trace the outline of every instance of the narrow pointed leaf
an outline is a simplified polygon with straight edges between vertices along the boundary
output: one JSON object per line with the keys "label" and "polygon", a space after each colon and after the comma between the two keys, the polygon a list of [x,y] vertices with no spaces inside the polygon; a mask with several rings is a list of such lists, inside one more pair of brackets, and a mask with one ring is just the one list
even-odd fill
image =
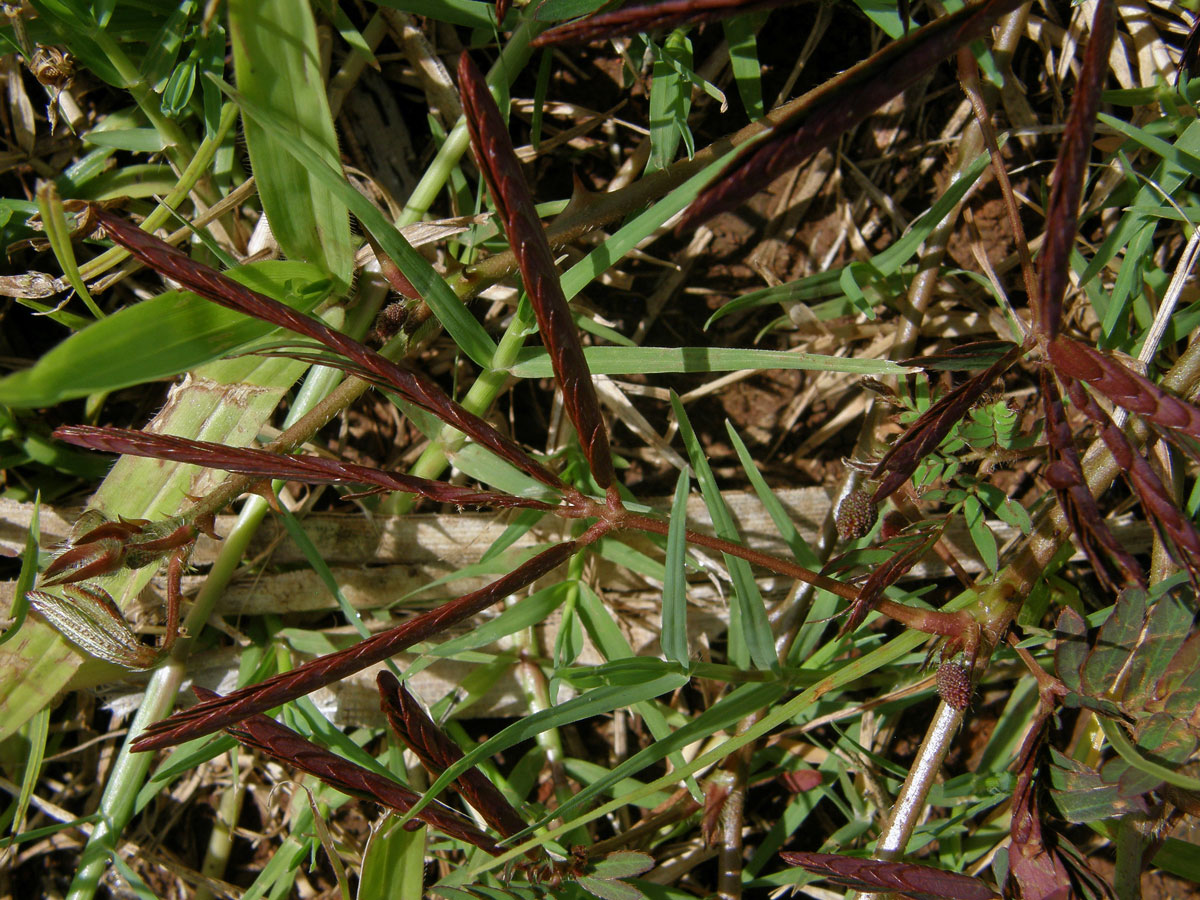
{"label": "narrow pointed leaf", "polygon": [[660,638],[662,651],[665,657],[686,666],[690,660],[687,629],[686,564],[686,528],[687,500],[690,484],[687,471],[681,471],[674,496],[667,541]]}
{"label": "narrow pointed leaf", "polygon": [[[736,603],[731,610],[729,636],[729,658],[752,662],[757,668],[769,670],[778,668],[778,659],[764,601],[747,560],[725,554],[724,559],[733,585]],[[672,392],[671,400],[682,438],[718,537],[739,542],[740,536],[719,489],[704,451],[678,397]]]}
{"label": "narrow pointed leaf", "polygon": [[336,136],[321,72],[316,26],[310,4],[301,0],[230,0],[229,17],[233,59],[239,91],[255,104],[274,111],[286,124],[286,130],[270,129],[250,118],[243,118],[245,139],[260,196],[274,234],[287,257],[319,263],[344,288],[349,285],[353,269],[353,246],[347,207],[310,170],[287,151],[286,145],[299,139],[318,149],[327,165],[341,168]]}
{"label": "narrow pointed leaf", "polygon": [[484,78],[466,53],[460,57],[458,76],[466,121],[475,153],[515,255],[563,396],[564,408],[576,428],[582,448],[597,484],[606,490],[615,480],[607,432],[592,379],[554,264],[553,256],[504,122]]}

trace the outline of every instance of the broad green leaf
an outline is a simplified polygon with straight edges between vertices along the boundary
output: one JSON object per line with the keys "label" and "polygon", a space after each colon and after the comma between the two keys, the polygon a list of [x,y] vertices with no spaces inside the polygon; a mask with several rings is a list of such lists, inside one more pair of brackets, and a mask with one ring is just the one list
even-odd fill
{"label": "broad green leaf", "polygon": [[115,130],[92,130],[84,135],[83,139],[86,144],[131,152],[148,154],[161,153],[165,149],[163,139],[157,130],[152,128],[131,128]]}
{"label": "broad green leaf", "polygon": [[534,20],[545,22],[555,22],[589,14],[601,8],[608,0],[541,0],[535,3]]}
{"label": "broad green leaf", "polygon": [[356,900],[415,900],[422,896],[425,845],[427,836],[425,829],[406,831],[395,817],[389,817],[373,829],[363,856]]}
{"label": "broad green leaf", "polygon": [[[221,307],[187,291],[171,291],[118,311],[68,338],[44,356],[33,367],[0,380],[0,404],[22,408],[54,405],[65,400],[171,376],[214,360],[274,331],[270,324]],[[233,279],[306,313],[326,297],[329,284],[317,267],[300,262],[264,261],[226,272]]]}
{"label": "broad green leaf", "polygon": [[1107,717],[1101,716],[1097,720],[1110,744],[1122,758],[1134,768],[1150,776],[1158,782],[1165,782],[1189,791],[1200,791],[1200,779],[1182,774],[1178,769],[1164,766],[1145,758],[1128,738],[1119,723]]}
{"label": "broad green leaf", "polygon": [[635,851],[624,850],[612,852],[602,859],[594,863],[593,868],[594,875],[604,878],[627,878],[643,874],[654,868],[655,864],[654,858],[646,853]]}
{"label": "broad green leaf", "polygon": [[1124,705],[1142,707],[1157,698],[1155,689],[1192,630],[1193,614],[1191,607],[1185,602],[1182,588],[1158,598],[1148,615],[1144,629],[1130,662]]}
{"label": "broad green leaf", "polygon": [[638,888],[625,882],[587,875],[577,877],[577,884],[590,894],[603,900],[644,900],[645,894]]}
{"label": "broad green leaf", "polygon": [[257,107],[272,112],[274,121],[268,125],[255,117],[243,118],[245,139],[263,208],[279,245],[289,258],[319,264],[338,284],[340,293],[348,287],[353,271],[354,245],[352,241],[347,204],[319,176],[287,149],[298,141],[315,150],[324,166],[340,171],[340,157],[320,63],[315,22],[308,0],[230,0],[228,6],[234,65],[240,94]]}
{"label": "broad green leaf", "polygon": [[1101,627],[1094,645],[1082,670],[1082,685],[1084,693],[1097,697],[1106,697],[1115,685],[1114,680],[1129,656],[1141,631],[1144,621],[1146,605],[1146,593],[1139,588],[1131,588],[1122,592],[1109,617]]}
{"label": "broad green leaf", "polygon": [[975,546],[987,568],[991,572],[997,572],[999,568],[998,549],[996,540],[985,520],[983,506],[977,497],[973,495],[966,498],[964,502],[964,516],[969,533]]}

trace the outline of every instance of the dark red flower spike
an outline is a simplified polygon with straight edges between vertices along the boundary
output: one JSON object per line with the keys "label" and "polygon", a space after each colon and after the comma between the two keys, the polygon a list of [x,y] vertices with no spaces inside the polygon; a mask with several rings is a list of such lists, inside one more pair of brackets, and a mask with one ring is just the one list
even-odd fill
{"label": "dark red flower spike", "polygon": [[564,409],[575,426],[584,453],[596,483],[605,491],[614,486],[615,477],[606,429],[592,378],[554,263],[554,259],[505,124],[480,71],[465,52],[460,57],[458,75],[464,113],[475,154],[519,266],[557,380],[563,392]]}

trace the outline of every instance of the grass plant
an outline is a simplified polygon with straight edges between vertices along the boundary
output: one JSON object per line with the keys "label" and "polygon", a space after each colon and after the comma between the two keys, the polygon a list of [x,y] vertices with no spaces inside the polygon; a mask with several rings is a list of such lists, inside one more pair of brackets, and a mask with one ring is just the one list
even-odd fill
{"label": "grass plant", "polygon": [[[289,0],[128,4],[36,0],[5,8],[10,137],[0,228],[17,272],[2,279],[10,372],[0,379],[6,513],[14,520],[11,623],[0,636],[0,761],[7,791],[4,889],[13,896],[460,897],[738,898],[790,891],[919,897],[1137,897],[1156,880],[1181,897],[1200,880],[1187,825],[1200,807],[1196,602],[1200,348],[1192,272],[1197,246],[1194,16],[1157,4],[817,5],[674,0],[645,7],[562,0],[517,5],[435,0],[360,5]],[[318,533],[323,521],[381,536],[404,529],[491,535],[412,565],[392,566],[380,548],[348,566]],[[133,716],[97,709],[92,688],[129,678],[123,670],[149,670]],[[244,617],[221,598],[289,579],[314,586]],[[371,669],[381,715],[313,699]],[[408,114],[382,140],[360,130],[367,97]],[[518,708],[500,723],[477,716],[501,682]],[[438,693],[415,696],[423,673],[450,663],[458,674]],[[792,487],[814,477],[828,492],[802,518]],[[589,108],[589,77],[621,98],[603,114]],[[632,612],[633,584],[651,601],[649,626]],[[225,677],[204,684],[203,663],[220,656]],[[273,515],[285,544],[256,536]],[[749,409],[757,384],[781,393]],[[814,35],[795,59],[794,25]],[[90,450],[120,456],[105,475]]]}

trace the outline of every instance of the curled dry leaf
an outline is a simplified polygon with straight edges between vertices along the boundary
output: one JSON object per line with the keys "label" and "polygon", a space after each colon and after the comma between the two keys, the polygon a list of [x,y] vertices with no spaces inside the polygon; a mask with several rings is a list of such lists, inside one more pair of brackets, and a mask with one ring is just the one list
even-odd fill
{"label": "curled dry leaf", "polygon": [[554,265],[553,256],[505,124],[481,73],[465,51],[460,58],[458,74],[465,116],[473,148],[519,266],[558,384],[562,388],[564,409],[575,426],[584,454],[597,484],[604,490],[615,484],[615,477],[606,429],[591,374]]}

